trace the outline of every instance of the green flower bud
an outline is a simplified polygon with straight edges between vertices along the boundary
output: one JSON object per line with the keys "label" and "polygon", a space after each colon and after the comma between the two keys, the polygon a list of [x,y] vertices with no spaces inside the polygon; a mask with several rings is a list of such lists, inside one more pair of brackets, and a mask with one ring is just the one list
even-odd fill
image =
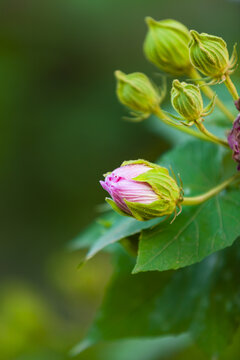
{"label": "green flower bud", "polygon": [[188,84],[184,82],[179,82],[179,80],[174,80],[172,85],[171,96],[171,101],[174,108],[184,119],[190,122],[197,120],[201,117],[204,111],[203,106],[203,102],[201,94],[199,87],[192,84]]}
{"label": "green flower bud", "polygon": [[125,74],[120,71],[116,71],[115,75],[117,79],[117,95],[120,102],[132,110],[148,115],[154,112],[158,107],[162,99],[162,98],[157,88],[149,79],[145,74],[137,72],[129,74]]}
{"label": "green flower bud", "polygon": [[190,51],[190,58],[193,66],[199,70],[205,75],[209,77],[217,80],[224,79],[224,75],[228,74],[234,64],[229,58],[229,54],[227,48],[226,42],[222,38],[215,36],[209,35],[204,33],[200,34],[197,32],[192,30],[190,31],[192,39],[189,45]]}
{"label": "green flower bud", "polygon": [[189,56],[188,44],[191,38],[188,29],[184,25],[177,21],[169,19],[160,21],[157,21],[147,16],[146,21],[149,28],[144,44],[144,51],[147,59],[165,72],[176,76],[189,74],[189,72],[192,67]]}

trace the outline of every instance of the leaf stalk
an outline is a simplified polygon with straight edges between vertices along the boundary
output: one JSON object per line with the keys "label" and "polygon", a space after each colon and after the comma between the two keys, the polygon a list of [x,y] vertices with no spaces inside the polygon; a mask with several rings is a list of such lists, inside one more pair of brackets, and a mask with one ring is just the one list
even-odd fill
{"label": "leaf stalk", "polygon": [[227,187],[236,180],[240,178],[240,173],[238,173],[223,182],[217,186],[213,188],[207,192],[201,195],[193,197],[185,197],[181,205],[188,205],[186,206],[198,205],[208,200],[213,197],[219,193]]}

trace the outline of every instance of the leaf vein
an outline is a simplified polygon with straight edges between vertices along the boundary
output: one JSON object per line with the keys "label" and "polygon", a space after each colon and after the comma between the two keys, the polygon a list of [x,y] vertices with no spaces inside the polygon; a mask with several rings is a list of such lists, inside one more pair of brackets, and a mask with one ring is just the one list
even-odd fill
{"label": "leaf vein", "polygon": [[192,224],[201,211],[205,205],[205,203],[200,206],[199,207],[193,215],[185,225],[179,231],[173,238],[173,239],[169,241],[169,242],[165,244],[165,246],[161,249],[153,256],[146,262],[142,265],[145,266],[150,262],[151,262],[157,257],[163,253],[173,242],[177,240],[182,233]]}

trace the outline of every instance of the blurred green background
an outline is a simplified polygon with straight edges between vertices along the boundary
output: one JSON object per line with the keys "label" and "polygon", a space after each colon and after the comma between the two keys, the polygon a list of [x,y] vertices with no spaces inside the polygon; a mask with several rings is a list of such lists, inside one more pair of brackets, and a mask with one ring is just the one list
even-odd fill
{"label": "blurred green background", "polygon": [[[98,183],[103,173],[119,165],[124,159],[145,158],[153,160],[170,145],[151,130],[147,121],[139,125],[122,121],[121,117],[128,112],[117,103],[113,70],[120,69],[125,72],[142,71],[154,78],[157,71],[143,56],[142,45],[146,30],[144,17],[148,15],[157,19],[174,18],[182,22],[190,28],[223,36],[231,49],[234,43],[239,40],[240,28],[240,2],[221,0],[114,0],[51,0],[45,1],[23,0],[0,0],[0,104],[1,114],[0,149],[1,197],[0,288],[0,360],[41,360],[68,359],[67,352],[84,334],[102,297],[103,291],[111,273],[111,263],[107,254],[101,254],[79,271],[77,267],[81,254],[68,252],[65,245],[96,216],[96,205],[102,203],[105,195]],[[127,360],[132,344],[101,345],[80,355],[79,359]],[[157,350],[151,354],[142,352],[138,359],[163,359]],[[159,345],[145,344],[152,349],[158,349]]]}

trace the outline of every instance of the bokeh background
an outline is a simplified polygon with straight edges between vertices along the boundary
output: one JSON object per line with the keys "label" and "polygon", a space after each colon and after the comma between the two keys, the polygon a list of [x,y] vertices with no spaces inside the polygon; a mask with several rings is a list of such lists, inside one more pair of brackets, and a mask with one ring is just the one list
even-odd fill
{"label": "bokeh background", "polygon": [[[135,124],[122,121],[121,117],[128,114],[116,100],[113,70],[120,69],[125,72],[142,71],[154,78],[157,70],[144,59],[142,47],[146,29],[144,17],[148,15],[157,19],[174,18],[184,23],[190,28],[223,36],[231,49],[234,43],[240,39],[240,1],[221,0],[67,0],[0,0],[0,171],[1,176],[0,199],[1,216],[0,265],[0,360],[67,360],[69,349],[80,340],[93,318],[95,311],[101,300],[104,288],[111,274],[111,262],[107,254],[101,254],[80,270],[76,270],[81,254],[68,252],[67,245],[96,215],[96,205],[102,203],[105,195],[97,182],[103,173],[119,165],[124,159],[145,158],[151,161],[171,145],[154,132],[148,123]],[[129,355],[129,350],[134,344],[101,344],[80,355],[77,359],[134,360]],[[150,344],[151,352],[141,350],[138,359],[160,359],[157,345]]]}

